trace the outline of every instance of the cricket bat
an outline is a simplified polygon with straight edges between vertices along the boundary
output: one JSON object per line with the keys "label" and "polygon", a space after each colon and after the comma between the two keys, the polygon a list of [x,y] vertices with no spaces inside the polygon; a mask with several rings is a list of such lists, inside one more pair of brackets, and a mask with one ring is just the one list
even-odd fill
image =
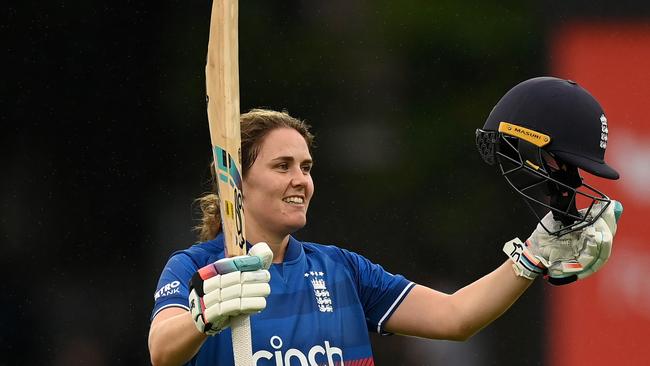
{"label": "cricket bat", "polygon": [[[238,37],[238,0],[214,0],[212,4],[206,71],[207,110],[218,191],[222,228],[224,235],[226,255],[230,257],[246,254],[246,242],[245,238],[242,187],[241,160],[240,111],[239,102]],[[252,366],[252,346],[249,316],[239,316],[231,320],[232,340],[235,366]]]}

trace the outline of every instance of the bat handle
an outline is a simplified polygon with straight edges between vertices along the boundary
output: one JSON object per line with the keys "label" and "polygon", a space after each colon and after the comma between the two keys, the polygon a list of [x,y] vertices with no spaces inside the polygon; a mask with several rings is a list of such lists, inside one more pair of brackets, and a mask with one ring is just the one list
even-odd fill
{"label": "bat handle", "polygon": [[232,340],[235,366],[252,366],[252,344],[250,320],[250,315],[241,315],[231,319]]}

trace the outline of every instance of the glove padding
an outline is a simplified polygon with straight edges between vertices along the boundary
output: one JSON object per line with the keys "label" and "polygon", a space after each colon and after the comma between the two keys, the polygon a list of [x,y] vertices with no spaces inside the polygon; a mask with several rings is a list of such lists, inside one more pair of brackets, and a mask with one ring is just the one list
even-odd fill
{"label": "glove padding", "polygon": [[[518,275],[531,279],[540,274],[546,274],[550,284],[559,285],[570,283],[578,279],[586,278],[600,269],[607,261],[611,253],[613,238],[616,232],[618,220],[622,213],[622,205],[616,201],[612,201],[599,218],[592,224],[580,230],[568,233],[560,237],[550,235],[540,223],[525,244],[517,238],[505,244],[504,251],[510,256],[514,263],[513,267]],[[551,212],[542,219],[542,223],[552,231],[559,229],[561,223],[553,219]],[[600,212],[605,202],[595,204],[590,212]],[[584,216],[586,209],[579,210]]]}
{"label": "glove padding", "polygon": [[[548,269],[548,282],[554,285],[564,285],[589,276],[598,271],[608,260],[611,254],[613,239],[617,230],[617,223],[622,213],[623,208],[620,202],[612,200],[598,219],[592,224],[576,232],[578,238],[572,242],[572,248],[564,248],[564,254],[559,251],[554,252],[556,258],[550,256],[545,264]],[[599,213],[605,203],[598,202],[590,212]],[[573,258],[569,256],[571,251],[575,252]],[[584,215],[586,210],[579,210]]]}
{"label": "glove padding", "polygon": [[250,314],[262,311],[266,306],[266,298],[270,293],[270,274],[267,269],[271,266],[273,254],[266,243],[258,243],[251,248],[248,255],[221,259],[198,270],[193,276],[190,282],[189,306],[192,317],[198,330],[210,336],[217,334],[230,325],[231,318],[243,314]]}

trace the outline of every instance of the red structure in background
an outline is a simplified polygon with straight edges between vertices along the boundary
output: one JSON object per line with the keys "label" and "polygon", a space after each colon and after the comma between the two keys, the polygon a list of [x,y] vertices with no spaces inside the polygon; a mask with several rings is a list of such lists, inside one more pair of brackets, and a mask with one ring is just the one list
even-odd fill
{"label": "red structure in background", "polygon": [[650,360],[650,233],[650,25],[622,23],[589,23],[580,22],[564,25],[552,34],[550,46],[550,68],[552,75],[576,81],[587,89],[601,102],[609,122],[609,141],[605,160],[619,172],[621,177],[617,182],[587,176],[586,181],[593,184],[611,197],[624,203],[624,211],[614,243],[613,252],[609,262],[600,272],[585,280],[568,286],[548,289],[549,322],[547,333],[549,365],[648,365]]}

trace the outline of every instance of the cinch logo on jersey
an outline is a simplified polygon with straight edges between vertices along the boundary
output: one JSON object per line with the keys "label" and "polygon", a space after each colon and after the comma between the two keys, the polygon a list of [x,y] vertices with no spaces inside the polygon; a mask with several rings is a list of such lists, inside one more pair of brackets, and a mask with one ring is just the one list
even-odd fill
{"label": "cinch logo on jersey", "polygon": [[179,287],[180,283],[179,281],[174,281],[168,284],[167,284],[162,287],[155,293],[154,298],[156,300],[161,297],[166,296],[177,293],[179,293],[180,289]]}
{"label": "cinch logo on jersey", "polygon": [[[295,348],[291,348],[287,350],[283,350],[283,340],[278,336],[273,336],[270,340],[270,344],[274,351],[261,350],[253,353],[253,364],[258,366],[258,360],[262,359],[274,361],[273,366],[294,366],[298,365],[303,366],[335,366],[344,365],[342,350],[336,347],[330,346],[329,341],[324,341],[324,347],[320,345],[316,345],[310,348],[306,354]],[[259,366],[269,364],[263,363]]]}
{"label": "cinch logo on jersey", "polygon": [[608,135],[608,126],[607,119],[603,113],[600,118],[601,126],[601,131],[600,146],[603,150],[607,147]]}

